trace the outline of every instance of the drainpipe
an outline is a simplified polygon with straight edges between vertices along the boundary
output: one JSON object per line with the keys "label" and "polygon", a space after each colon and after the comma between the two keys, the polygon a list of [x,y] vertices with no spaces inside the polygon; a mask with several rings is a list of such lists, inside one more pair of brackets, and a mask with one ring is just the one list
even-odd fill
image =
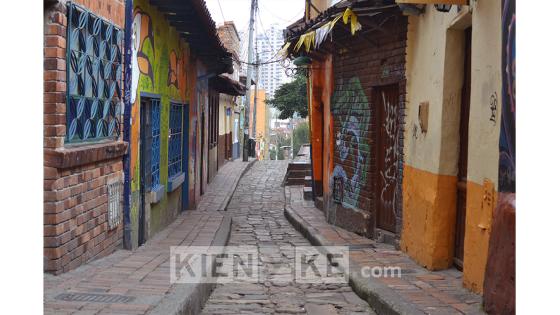
{"label": "drainpipe", "polygon": [[126,249],[132,249],[131,231],[132,231],[130,216],[131,198],[131,185],[130,162],[130,145],[131,115],[131,88],[132,56],[131,52],[132,36],[132,23],[133,7],[132,0],[125,0],[125,31],[124,46],[125,52],[124,67],[125,71],[124,76],[124,91],[123,136],[123,140],[129,143],[129,149],[123,160],[124,180],[123,205],[123,220],[124,224],[123,247]]}

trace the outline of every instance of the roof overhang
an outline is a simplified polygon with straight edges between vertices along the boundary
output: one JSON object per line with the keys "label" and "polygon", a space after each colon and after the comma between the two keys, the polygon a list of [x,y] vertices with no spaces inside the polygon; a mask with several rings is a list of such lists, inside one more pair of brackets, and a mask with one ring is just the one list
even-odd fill
{"label": "roof overhang", "polygon": [[188,43],[190,48],[195,54],[208,68],[208,72],[225,73],[233,73],[233,61],[232,56],[223,45],[218,36],[215,23],[211,17],[204,0],[149,0],[150,4],[155,7],[164,14],[171,26],[175,27],[180,36]]}
{"label": "roof overhang", "polygon": [[[337,34],[340,36],[330,35],[335,43],[341,36],[348,37],[351,32],[348,26],[340,21],[344,20],[340,17],[349,9],[354,13],[363,27],[355,33],[357,37],[364,38],[362,34],[368,33],[373,31],[390,32],[383,26],[384,22],[378,23],[375,19],[386,19],[387,17],[396,13],[401,14],[394,0],[348,0],[341,1],[321,12],[313,19],[306,21],[301,19],[287,27],[284,31],[284,38],[286,43],[292,43],[286,48],[285,56],[292,59],[299,55],[310,55],[320,53],[321,49],[318,47],[307,52],[302,49],[295,48],[295,43],[305,35],[315,31],[331,22],[335,24],[331,29],[333,34]],[[335,31],[343,29],[345,31]]]}
{"label": "roof overhang", "polygon": [[240,96],[245,95],[246,89],[244,85],[239,82],[232,79],[224,75],[217,75],[219,76],[212,77],[209,81],[209,83],[217,92],[233,96]]}

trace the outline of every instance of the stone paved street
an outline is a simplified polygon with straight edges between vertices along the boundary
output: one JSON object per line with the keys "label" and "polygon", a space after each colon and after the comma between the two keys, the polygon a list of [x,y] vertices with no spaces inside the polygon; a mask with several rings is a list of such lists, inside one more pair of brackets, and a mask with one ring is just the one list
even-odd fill
{"label": "stone paved street", "polygon": [[374,314],[369,305],[355,294],[347,284],[302,284],[291,281],[291,275],[294,269],[293,262],[293,246],[307,246],[311,245],[301,234],[294,229],[284,216],[284,189],[281,185],[287,168],[287,161],[259,161],[243,176],[227,209],[232,218],[232,227],[229,245],[255,245],[259,247],[262,276],[260,283],[235,283],[218,285],[203,309],[203,314]]}

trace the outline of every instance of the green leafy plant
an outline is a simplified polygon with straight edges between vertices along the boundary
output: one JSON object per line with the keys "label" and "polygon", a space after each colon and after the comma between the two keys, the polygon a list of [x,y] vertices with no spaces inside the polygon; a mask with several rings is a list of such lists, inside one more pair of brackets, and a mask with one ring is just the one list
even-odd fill
{"label": "green leafy plant", "polygon": [[299,116],[303,118],[307,117],[308,113],[307,96],[307,78],[302,74],[297,74],[295,79],[291,82],[281,85],[275,92],[273,98],[266,101],[267,105],[277,108],[280,112],[279,119],[287,119],[293,117],[293,113],[298,113]]}

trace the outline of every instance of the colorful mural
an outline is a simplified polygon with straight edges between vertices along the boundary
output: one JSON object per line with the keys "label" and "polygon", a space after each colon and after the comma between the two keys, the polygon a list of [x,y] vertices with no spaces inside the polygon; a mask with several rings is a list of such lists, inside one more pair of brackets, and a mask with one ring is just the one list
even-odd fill
{"label": "colorful mural", "polygon": [[371,110],[367,97],[363,90],[359,78],[353,77],[343,84],[335,91],[332,102],[333,114],[340,128],[336,136],[336,148],[339,155],[339,159],[335,165],[330,183],[332,191],[334,183],[334,178],[339,177],[343,180],[343,190],[342,203],[354,207],[358,206],[358,199],[360,192],[365,185],[367,180],[367,173],[369,169],[370,149],[366,135],[369,131],[370,126]]}
{"label": "colorful mural", "polygon": [[[132,43],[131,116],[131,140],[130,144],[131,164],[131,210],[132,244],[137,244],[138,230],[138,217],[140,201],[140,172],[139,167],[140,157],[139,150],[140,120],[140,96],[141,92],[161,96],[161,116],[160,124],[161,128],[160,163],[160,183],[167,183],[168,154],[169,112],[170,100],[188,103],[189,92],[187,85],[187,62],[189,54],[188,45],[180,40],[179,34],[168,23],[164,15],[154,7],[150,6],[148,0],[134,1],[134,10]],[[150,216],[150,233],[157,232],[172,218],[173,214],[168,212],[168,203],[170,198],[179,199],[179,189],[171,194],[167,194],[157,203],[151,205]],[[188,142],[193,142],[190,137]]]}
{"label": "colorful mural", "polygon": [[502,91],[502,98],[503,100],[501,126],[499,144],[499,191],[504,192],[515,192],[515,164],[515,144],[516,140],[515,123],[516,109],[515,88],[516,84],[515,79],[516,57],[515,42],[516,28],[515,1],[511,0],[505,0],[503,3],[502,26],[502,76],[503,80]]}

